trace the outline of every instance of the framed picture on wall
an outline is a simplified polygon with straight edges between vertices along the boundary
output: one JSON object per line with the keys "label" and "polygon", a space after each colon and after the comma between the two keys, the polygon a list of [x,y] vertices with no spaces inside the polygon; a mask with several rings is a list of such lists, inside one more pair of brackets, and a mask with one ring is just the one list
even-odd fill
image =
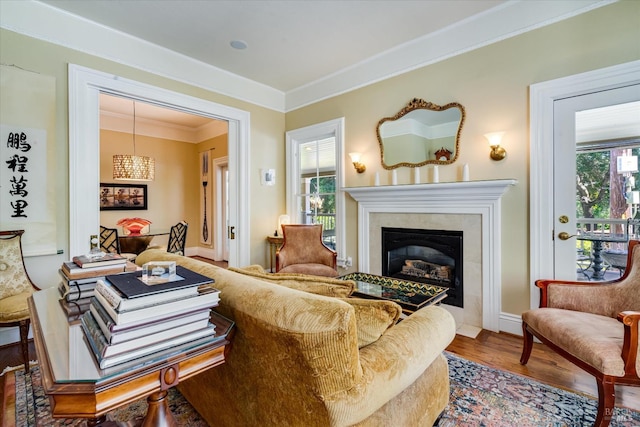
{"label": "framed picture on wall", "polygon": [[99,195],[100,201],[100,210],[147,210],[147,184],[127,184],[105,183],[101,183]]}

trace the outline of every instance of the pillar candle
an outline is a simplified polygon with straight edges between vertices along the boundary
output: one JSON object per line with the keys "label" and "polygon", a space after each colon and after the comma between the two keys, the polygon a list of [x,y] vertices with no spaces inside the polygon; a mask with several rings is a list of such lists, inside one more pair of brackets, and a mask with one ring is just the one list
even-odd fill
{"label": "pillar candle", "polygon": [[433,181],[434,183],[438,183],[439,181],[439,174],[438,167],[437,165],[433,167]]}
{"label": "pillar candle", "polygon": [[392,171],[392,185],[397,185],[397,171],[398,170],[394,169]]}
{"label": "pillar candle", "polygon": [[380,185],[379,172],[376,171],[375,173],[374,182],[374,186],[378,186]]}
{"label": "pillar candle", "polygon": [[420,184],[420,170],[417,166],[415,169],[414,167],[414,184]]}
{"label": "pillar candle", "polygon": [[463,181],[469,181],[469,167],[468,163],[465,163],[463,167],[463,172],[462,177]]}

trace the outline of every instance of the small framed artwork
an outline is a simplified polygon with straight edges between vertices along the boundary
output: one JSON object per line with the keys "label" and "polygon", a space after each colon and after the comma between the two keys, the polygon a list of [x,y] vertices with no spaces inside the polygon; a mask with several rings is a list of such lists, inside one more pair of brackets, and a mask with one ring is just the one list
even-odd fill
{"label": "small framed artwork", "polygon": [[275,185],[275,169],[260,169],[261,179],[261,184],[264,185],[270,186]]}
{"label": "small framed artwork", "polygon": [[100,200],[100,210],[147,210],[147,184],[123,184],[101,183],[99,196]]}

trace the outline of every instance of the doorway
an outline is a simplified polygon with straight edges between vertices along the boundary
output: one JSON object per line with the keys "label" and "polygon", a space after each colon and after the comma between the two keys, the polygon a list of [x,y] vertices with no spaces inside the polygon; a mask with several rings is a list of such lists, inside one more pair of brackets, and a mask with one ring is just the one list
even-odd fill
{"label": "doorway", "polygon": [[[530,307],[538,307],[539,291],[534,281],[541,278],[555,278],[555,255],[556,215],[553,196],[555,185],[553,172],[554,158],[554,111],[556,101],[640,84],[640,60],[590,72],[532,85],[530,89],[530,112],[531,134],[530,157],[531,161],[530,210]],[[571,179],[572,187],[570,199],[575,205],[575,171]],[[572,254],[575,260],[575,241]],[[575,147],[572,152],[575,158]]]}
{"label": "doorway", "polygon": [[[85,253],[88,243],[89,235],[95,234],[99,227],[98,191],[99,187],[99,94],[104,93],[138,100],[184,112],[227,121],[229,125],[229,168],[232,172],[229,178],[229,222],[236,230],[236,238],[230,241],[229,266],[246,265],[250,263],[249,228],[249,176],[248,169],[250,116],[248,112],[179,93],[170,91],[75,65],[70,63],[69,71],[69,249],[71,254]],[[96,200],[92,204],[86,200]]]}
{"label": "doorway", "polygon": [[[554,162],[554,278],[564,280],[603,280],[605,271],[608,267],[602,258],[604,249],[614,245],[616,250],[623,250],[626,245],[626,220],[634,216],[624,194],[628,185],[630,191],[636,187],[629,181],[633,174],[622,162],[632,161],[633,148],[637,148],[640,141],[637,125],[640,121],[640,85],[631,85],[559,100],[554,102],[554,159],[562,159]],[[577,185],[580,190],[580,201],[576,197]],[[637,156],[633,170],[637,172]]]}

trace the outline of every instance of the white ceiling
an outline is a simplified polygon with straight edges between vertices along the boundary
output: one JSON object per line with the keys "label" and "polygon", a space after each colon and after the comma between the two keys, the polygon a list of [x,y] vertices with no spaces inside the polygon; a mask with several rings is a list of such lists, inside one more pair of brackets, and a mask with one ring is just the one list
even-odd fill
{"label": "white ceiling", "polygon": [[[505,0],[397,0],[393,1],[295,0],[224,1],[220,0],[92,0],[88,1],[68,0],[40,0],[44,3],[185,55],[235,74],[285,92],[305,85],[408,42],[472,18],[476,15],[505,2]],[[249,46],[243,50],[233,49],[230,45],[231,40],[242,40]]]}
{"label": "white ceiling", "polygon": [[[0,27],[162,76],[278,111],[286,112],[518,35],[609,4],[614,0],[290,0],[84,0],[33,0],[11,1],[0,0]],[[243,50],[232,49],[231,40],[242,40],[249,46]]]}

